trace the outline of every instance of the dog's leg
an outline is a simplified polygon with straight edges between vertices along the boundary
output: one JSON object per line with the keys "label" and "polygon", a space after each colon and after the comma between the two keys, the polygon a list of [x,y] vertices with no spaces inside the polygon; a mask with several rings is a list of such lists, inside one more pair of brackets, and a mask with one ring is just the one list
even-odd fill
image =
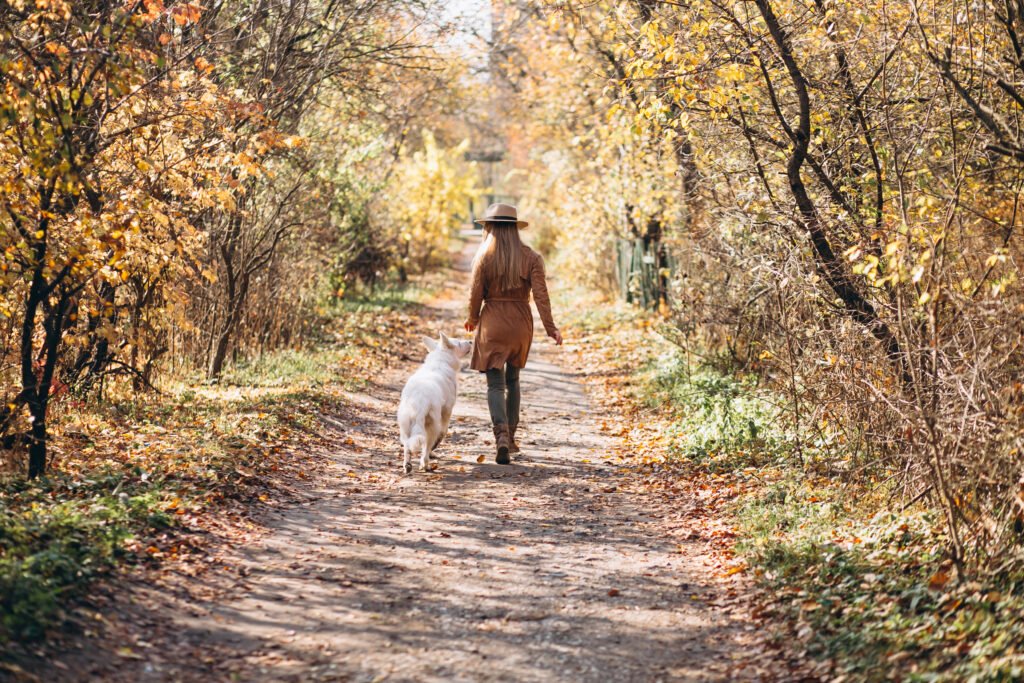
{"label": "dog's leg", "polygon": [[413,453],[410,449],[409,445],[409,441],[403,441],[401,445],[402,464],[402,468],[406,470],[406,474],[411,474],[413,471]]}
{"label": "dog's leg", "polygon": [[406,473],[411,473],[412,469],[410,460],[413,453],[427,449],[427,439],[425,435],[421,433],[416,433],[404,442],[404,465]]}
{"label": "dog's leg", "polygon": [[442,411],[441,428],[437,439],[433,446],[432,450],[436,449],[442,442],[446,436],[449,426],[451,415],[451,409]]}
{"label": "dog's leg", "polygon": [[425,437],[422,441],[422,447],[420,469],[425,472],[429,471],[430,451],[430,446]]}

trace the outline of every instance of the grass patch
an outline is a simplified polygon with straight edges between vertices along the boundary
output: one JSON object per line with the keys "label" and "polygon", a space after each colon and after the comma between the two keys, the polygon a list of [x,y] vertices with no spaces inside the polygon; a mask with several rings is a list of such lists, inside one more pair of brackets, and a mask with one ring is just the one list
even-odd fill
{"label": "grass patch", "polygon": [[109,569],[128,554],[129,543],[140,534],[150,534],[173,525],[175,517],[161,508],[165,496],[159,487],[124,486],[126,479],[120,472],[95,472],[94,479],[83,481],[61,476],[36,484],[7,483],[2,489],[3,502],[0,506],[0,641],[34,639],[43,636],[47,627],[62,617],[64,604],[81,592],[89,582]]}
{"label": "grass patch", "polygon": [[[660,407],[671,416],[669,452],[713,474],[737,474],[755,469],[762,484],[733,504],[740,531],[737,551],[757,573],[778,615],[792,626],[791,643],[800,643],[812,657],[828,662],[833,673],[851,681],[1014,681],[1024,679],[1024,586],[1019,577],[993,577],[986,581],[960,581],[944,554],[946,541],[941,520],[917,509],[895,512],[886,486],[866,481],[837,481],[812,475],[795,456],[796,437],[772,393],[759,387],[755,377],[723,373],[719,363],[689,367],[678,349],[650,361],[640,374],[639,394],[650,407]],[[812,438],[803,441],[805,460],[813,462]]]}
{"label": "grass patch", "polygon": [[410,313],[430,292],[429,288],[382,286],[373,291],[352,295],[349,299],[335,300],[322,311],[325,321],[318,333],[300,349],[280,349],[237,364],[224,373],[221,384],[244,387],[298,387],[315,388],[339,383],[349,390],[359,389],[373,375],[372,368],[381,366],[395,343],[410,332]]}
{"label": "grass patch", "polygon": [[305,350],[283,350],[272,352],[254,360],[240,363],[224,374],[223,383],[230,386],[251,387],[289,387],[299,383],[308,386],[318,386],[337,381],[347,382],[351,389],[358,385],[357,378],[344,371],[357,361],[357,354],[350,350],[326,345],[320,348]]}
{"label": "grass patch", "polygon": [[813,483],[790,476],[742,503],[738,515],[743,533],[738,549],[758,571],[773,600],[772,607],[791,624],[797,641],[814,657],[832,662],[834,672],[847,680],[958,681],[1017,681],[1024,677],[1024,600],[1019,579],[1005,576],[987,580],[957,581],[956,572],[944,558],[941,521],[923,512],[897,513],[886,511],[882,502],[824,481]]}
{"label": "grass patch", "polygon": [[681,351],[675,348],[660,356],[650,359],[641,373],[640,395],[648,408],[664,407],[671,417],[669,433],[671,455],[686,459],[710,472],[724,472],[744,467],[759,467],[788,456],[789,435],[784,430],[780,412],[758,388],[755,377],[725,374],[712,365],[703,363],[694,367]]}
{"label": "grass patch", "polygon": [[411,282],[404,285],[396,283],[387,283],[372,290],[360,289],[350,293],[345,298],[334,300],[327,308],[327,315],[336,318],[347,313],[361,313],[367,311],[404,311],[424,302],[435,290],[437,286],[427,283]]}

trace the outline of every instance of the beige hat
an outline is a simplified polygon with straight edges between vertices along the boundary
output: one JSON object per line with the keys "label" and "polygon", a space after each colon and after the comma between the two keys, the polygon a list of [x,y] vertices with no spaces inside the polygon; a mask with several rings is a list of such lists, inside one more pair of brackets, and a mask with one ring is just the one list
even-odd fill
{"label": "beige hat", "polygon": [[500,203],[494,203],[488,207],[483,217],[474,221],[476,224],[495,223],[513,223],[520,229],[529,226],[528,222],[518,220],[516,207],[511,205]]}

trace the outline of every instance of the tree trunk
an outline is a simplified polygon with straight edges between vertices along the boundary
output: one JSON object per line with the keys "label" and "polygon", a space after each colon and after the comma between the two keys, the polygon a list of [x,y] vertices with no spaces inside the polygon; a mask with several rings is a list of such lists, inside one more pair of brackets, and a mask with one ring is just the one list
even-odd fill
{"label": "tree trunk", "polygon": [[234,316],[233,314],[229,314],[221,331],[217,336],[214,350],[211,356],[208,368],[207,378],[212,380],[217,378],[221,375],[229,346],[230,342]]}
{"label": "tree trunk", "polygon": [[228,292],[229,292],[227,316],[220,333],[217,337],[213,353],[210,360],[207,377],[211,380],[216,379],[221,375],[233,335],[242,316],[242,312],[246,302],[249,282],[249,277],[246,272],[239,278],[234,277],[234,270],[229,270]]}
{"label": "tree trunk", "polygon": [[807,83],[794,58],[787,35],[778,20],[769,0],[755,0],[789,76],[796,95],[798,110],[797,125],[793,128],[777,104],[774,111],[793,143],[786,171],[790,189],[800,217],[801,227],[807,232],[824,279],[837,297],[842,301],[848,315],[866,328],[882,345],[888,358],[898,373],[905,386],[912,382],[900,344],[896,336],[880,317],[872,304],[860,292],[845,271],[842,261],[836,256],[821,219],[802,179],[802,168],[807,156],[811,133],[810,100]]}
{"label": "tree trunk", "polygon": [[[40,388],[42,378],[36,372],[34,357],[34,339],[35,327],[38,310],[44,296],[45,285],[42,274],[42,264],[36,266],[32,281],[25,302],[25,313],[22,322],[20,358],[22,381],[22,394],[26,399],[33,422],[29,447],[29,461],[28,476],[33,479],[44,473],[46,464],[45,403],[46,396],[42,395]],[[42,250],[37,246],[37,253]]]}
{"label": "tree trunk", "polygon": [[28,478],[33,479],[45,474],[47,459],[47,429],[46,424],[47,400],[37,400],[29,403],[29,408],[33,421],[28,452],[29,456],[28,471]]}
{"label": "tree trunk", "polygon": [[222,372],[234,327],[239,304],[238,287],[238,275],[235,269],[234,257],[237,244],[237,235],[240,228],[240,218],[236,216],[231,219],[232,226],[220,247],[220,252],[225,266],[226,308],[226,316],[221,330],[216,339],[208,367],[207,378],[211,380],[218,378]]}

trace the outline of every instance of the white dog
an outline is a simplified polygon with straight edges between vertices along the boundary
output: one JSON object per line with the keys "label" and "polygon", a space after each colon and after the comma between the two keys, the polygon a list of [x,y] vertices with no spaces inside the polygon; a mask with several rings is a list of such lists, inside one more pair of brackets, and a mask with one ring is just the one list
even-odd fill
{"label": "white dog", "polygon": [[397,414],[404,454],[404,467],[406,474],[412,471],[411,456],[414,452],[420,454],[420,469],[426,471],[429,464],[430,454],[440,443],[447,431],[457,393],[457,376],[463,358],[468,355],[472,347],[472,341],[451,340],[442,332],[438,340],[422,337],[429,351],[423,365],[410,377],[403,390]]}

